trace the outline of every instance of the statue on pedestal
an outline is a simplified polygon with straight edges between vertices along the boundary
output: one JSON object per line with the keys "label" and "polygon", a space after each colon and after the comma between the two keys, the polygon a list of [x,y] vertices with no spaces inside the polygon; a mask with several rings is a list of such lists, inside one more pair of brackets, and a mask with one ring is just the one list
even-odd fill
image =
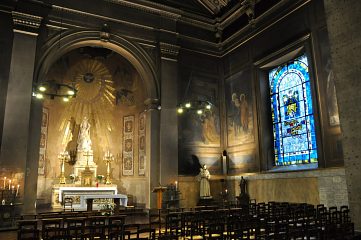
{"label": "statue on pedestal", "polygon": [[241,206],[248,206],[250,198],[247,192],[247,181],[241,175],[240,185],[239,183],[240,189],[240,194],[238,198],[238,200]]}
{"label": "statue on pedestal", "polygon": [[78,143],[78,151],[82,151],[89,152],[92,148],[92,143],[90,137],[90,124],[87,117],[84,117],[84,118],[80,126],[79,135],[77,145]]}
{"label": "statue on pedestal", "polygon": [[210,192],[210,186],[209,182],[210,174],[206,166],[207,165],[203,165],[200,169],[200,174],[199,172],[198,178],[200,182],[200,197],[201,199],[212,198]]}
{"label": "statue on pedestal", "polygon": [[90,136],[90,130],[91,126],[87,117],[84,117],[84,118],[81,124],[80,123],[80,128],[77,143],[77,156],[76,158],[77,160],[74,166],[74,173],[76,176],[80,176],[80,181],[83,182],[80,175],[86,168],[87,172],[92,171],[95,178],[97,171],[97,166],[93,160],[93,156],[92,143]]}

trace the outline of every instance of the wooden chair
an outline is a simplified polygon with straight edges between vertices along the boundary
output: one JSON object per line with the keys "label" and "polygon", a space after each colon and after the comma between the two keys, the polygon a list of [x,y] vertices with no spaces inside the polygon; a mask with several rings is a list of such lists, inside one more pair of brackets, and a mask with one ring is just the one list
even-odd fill
{"label": "wooden chair", "polygon": [[82,240],[84,236],[85,230],[85,223],[87,218],[83,217],[77,217],[75,218],[68,218],[64,219],[64,227],[65,231],[64,238],[70,240]]}
{"label": "wooden chair", "polygon": [[63,231],[62,218],[52,218],[50,219],[43,219],[41,220],[42,224],[41,232],[42,238],[44,240],[50,240],[57,239],[61,239],[63,235]]}
{"label": "wooden chair", "polygon": [[156,234],[155,229],[149,228],[139,228],[137,232],[137,239],[140,240],[153,240],[157,239],[155,237]]}
{"label": "wooden chair", "polygon": [[124,231],[125,239],[137,239],[138,236],[138,232],[140,228],[139,224],[125,224],[124,227]]}
{"label": "wooden chair", "polygon": [[72,205],[73,205],[73,199],[71,198],[64,198],[63,203],[63,211],[74,211],[74,209]]}
{"label": "wooden chair", "polygon": [[107,217],[105,216],[92,216],[87,219],[89,224],[88,225],[87,231],[85,235],[86,235],[87,238],[91,240],[96,239],[105,239],[106,237],[106,230],[108,226],[106,225],[107,219]]}
{"label": "wooden chair", "polygon": [[16,223],[18,224],[17,239],[20,240],[34,240],[39,239],[39,231],[37,227],[38,227],[38,220],[20,220]]}
{"label": "wooden chair", "polygon": [[115,216],[110,216],[108,219],[108,239],[111,240],[120,240],[124,239],[125,234],[124,233],[125,215],[119,215]]}

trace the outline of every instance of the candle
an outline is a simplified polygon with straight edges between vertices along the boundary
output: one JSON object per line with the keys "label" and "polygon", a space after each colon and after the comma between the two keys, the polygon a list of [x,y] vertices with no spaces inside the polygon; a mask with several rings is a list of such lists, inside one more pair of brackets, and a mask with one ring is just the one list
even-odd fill
{"label": "candle", "polygon": [[175,188],[176,192],[178,188],[178,183],[179,182],[175,181]]}
{"label": "candle", "polygon": [[12,188],[11,192],[12,194],[16,191],[14,191],[15,186],[13,184],[12,187],[10,188]]}
{"label": "candle", "polygon": [[7,177],[4,177],[4,190],[6,187],[6,181]]}
{"label": "candle", "polygon": [[19,184],[17,185],[16,196],[18,195],[20,185]]}
{"label": "candle", "polygon": [[12,180],[10,178],[9,181],[9,191],[11,187],[11,184]]}

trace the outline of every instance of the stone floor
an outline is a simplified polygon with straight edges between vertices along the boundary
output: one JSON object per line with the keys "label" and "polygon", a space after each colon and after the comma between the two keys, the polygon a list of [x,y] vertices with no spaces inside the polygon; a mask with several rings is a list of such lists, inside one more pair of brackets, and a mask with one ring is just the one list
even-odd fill
{"label": "stone floor", "polygon": [[17,236],[17,232],[15,231],[4,231],[0,232],[0,239],[3,240],[16,240]]}

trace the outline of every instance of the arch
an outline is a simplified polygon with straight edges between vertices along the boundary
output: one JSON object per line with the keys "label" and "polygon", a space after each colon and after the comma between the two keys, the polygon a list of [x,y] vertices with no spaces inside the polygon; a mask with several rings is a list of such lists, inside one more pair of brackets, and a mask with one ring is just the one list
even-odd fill
{"label": "arch", "polygon": [[132,64],[139,74],[144,84],[147,94],[146,99],[159,99],[160,97],[159,84],[156,75],[154,63],[150,57],[145,51],[135,44],[120,36],[113,34],[110,35],[110,40],[107,42],[100,40],[100,31],[81,30],[83,31],[69,32],[63,35],[57,36],[49,40],[44,46],[45,49],[36,65],[34,77],[34,82],[43,81],[50,68],[60,57],[74,49],[87,46],[101,47],[109,49],[119,54],[129,61]]}

